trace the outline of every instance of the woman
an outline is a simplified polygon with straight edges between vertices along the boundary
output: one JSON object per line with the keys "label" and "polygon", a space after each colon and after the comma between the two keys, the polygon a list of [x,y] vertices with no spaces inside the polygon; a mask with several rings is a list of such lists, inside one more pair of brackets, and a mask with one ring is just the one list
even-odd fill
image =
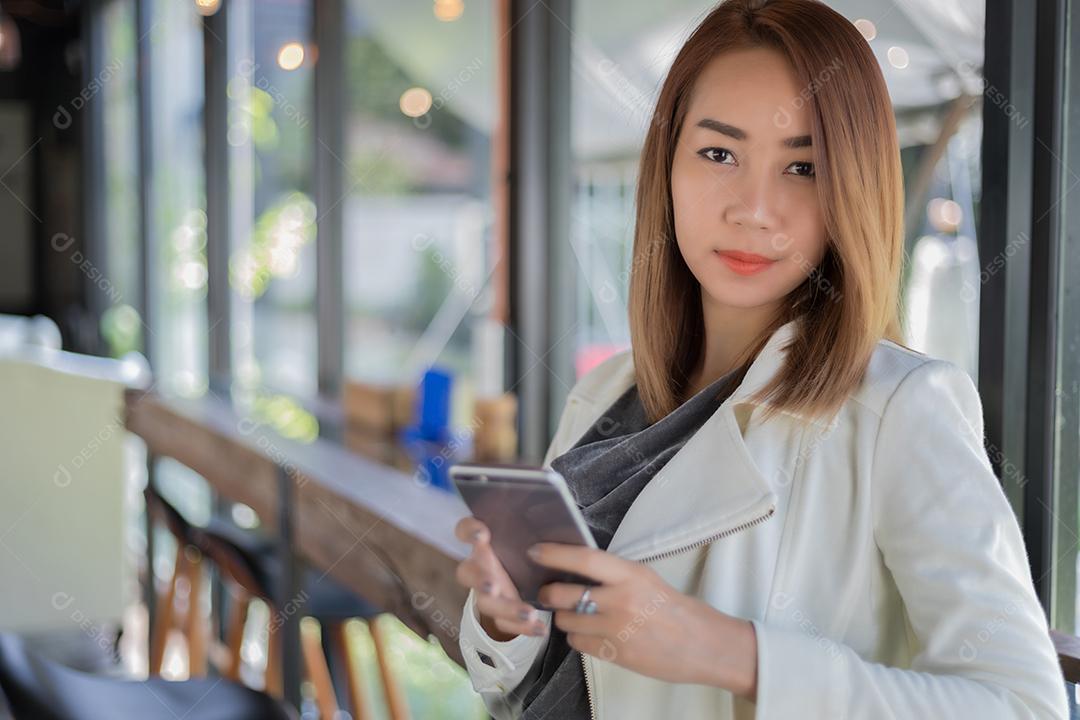
{"label": "woman", "polygon": [[630,295],[632,346],[581,377],[571,392],[544,462],[564,473],[602,549],[536,545],[535,562],[589,576],[594,584],[552,583],[539,596],[552,613],[524,604],[492,552],[488,530],[472,517],[456,528],[473,552],[458,568],[458,579],[470,589],[462,620],[460,642],[473,684],[495,717],[698,718],[1067,718],[1066,691],[1042,609],[1035,595],[1019,526],[983,450],[981,402],[970,377],[953,364],[914,352],[900,345],[898,291],[903,251],[901,166],[891,105],[879,67],[861,34],[839,14],[813,0],[732,0],[716,7],[686,40],[663,84],[641,157]]}

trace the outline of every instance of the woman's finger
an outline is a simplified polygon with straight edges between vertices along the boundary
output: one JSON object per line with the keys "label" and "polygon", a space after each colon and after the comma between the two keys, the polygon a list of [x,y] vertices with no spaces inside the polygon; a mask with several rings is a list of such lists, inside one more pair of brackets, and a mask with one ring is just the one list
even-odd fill
{"label": "woman's finger", "polygon": [[623,580],[640,565],[603,550],[581,546],[561,543],[541,542],[530,547],[527,552],[529,556],[534,562],[551,568],[573,572],[603,583],[616,583]]}
{"label": "woman's finger", "polygon": [[492,618],[501,632],[514,634],[545,635],[549,623],[537,609],[519,599],[516,591],[510,583],[506,583],[509,587],[509,592],[499,592],[499,583],[489,580],[490,576],[473,559],[467,559],[457,566],[457,579],[462,585],[472,588],[475,594],[474,603],[480,614]]}
{"label": "woman's finger", "polygon": [[495,553],[491,543],[485,540],[474,542],[471,558],[494,584],[495,592],[515,599],[519,598],[518,590]]}
{"label": "woman's finger", "polygon": [[460,519],[455,528],[455,535],[460,539],[473,545],[471,555],[466,562],[473,564],[464,568],[459,564],[459,582],[480,592],[485,591],[485,583],[490,583],[489,591],[518,600],[519,594],[513,582],[495,554],[490,542],[490,532],[484,523],[471,516]]}
{"label": "woman's finger", "polygon": [[[546,606],[556,609],[565,610],[574,610],[578,602],[581,598],[587,586],[577,583],[552,582],[544,585],[540,588],[537,599]],[[611,607],[610,602],[613,598],[611,594],[612,588],[599,585],[589,586],[589,599],[596,603],[597,614],[602,613]]]}
{"label": "woman's finger", "polygon": [[498,628],[504,632],[518,634],[542,635],[546,630],[548,622],[544,615],[528,604],[522,601],[495,595],[478,594],[475,598],[476,607],[480,613],[494,619]]}
{"label": "woman's finger", "polygon": [[479,594],[489,594],[497,592],[499,588],[496,585],[498,579],[491,569],[485,567],[474,558],[470,557],[458,564],[456,571],[456,578],[463,586],[473,589]]}
{"label": "woman's finger", "polygon": [[543,619],[539,619],[531,622],[525,622],[518,620],[507,620],[503,618],[495,618],[494,621],[497,628],[502,632],[515,635],[522,635],[543,636],[548,633],[550,625],[550,614],[547,620]]}
{"label": "woman's finger", "polygon": [[455,525],[455,536],[463,542],[474,543],[478,541],[486,541],[490,540],[490,532],[484,523],[472,516],[465,516]]}
{"label": "woman's finger", "polygon": [[516,600],[520,599],[518,592],[512,581],[488,545],[485,543],[474,546],[474,554],[459,564],[457,570],[457,579],[461,584],[474,589],[479,594],[494,594]]}

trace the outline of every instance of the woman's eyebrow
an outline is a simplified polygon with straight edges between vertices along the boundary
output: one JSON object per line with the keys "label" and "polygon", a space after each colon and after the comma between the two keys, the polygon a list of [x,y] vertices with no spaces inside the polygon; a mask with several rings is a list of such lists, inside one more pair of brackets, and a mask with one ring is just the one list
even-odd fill
{"label": "woman's eyebrow", "polygon": [[[744,131],[729,124],[710,118],[704,118],[698,121],[697,126],[715,131],[740,141],[748,139],[748,134]],[[807,135],[801,135],[782,139],[781,144],[791,148],[795,148],[810,147],[812,143],[811,136]]]}

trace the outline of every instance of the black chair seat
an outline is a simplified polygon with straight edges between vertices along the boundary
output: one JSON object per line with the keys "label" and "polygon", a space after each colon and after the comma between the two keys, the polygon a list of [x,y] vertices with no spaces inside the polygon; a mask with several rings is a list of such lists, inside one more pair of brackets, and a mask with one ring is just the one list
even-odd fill
{"label": "black chair seat", "polygon": [[290,720],[291,714],[271,697],[241,685],[220,678],[203,678],[173,682],[158,678],[142,681],[123,680],[96,676],[76,671],[47,660],[28,650],[20,636],[0,633],[0,688],[15,718],[41,720],[173,720],[182,717],[204,720]]}
{"label": "black chair seat", "polygon": [[[194,531],[204,549],[216,562],[230,562],[221,556],[222,550],[228,554],[234,569],[239,562],[250,577],[248,591],[265,599],[277,600],[282,574],[276,544],[270,539],[253,531],[241,529],[225,520],[215,518],[206,526]],[[329,575],[308,567],[303,572],[301,588],[305,596],[297,600],[299,611],[307,616],[330,621],[354,618],[368,619],[382,613],[380,608],[358,596]]]}
{"label": "black chair seat", "polygon": [[[241,528],[224,518],[214,516],[206,526],[195,525],[186,521],[182,514],[159,494],[146,491],[148,506],[161,516],[175,536],[184,538],[228,572],[252,594],[274,603],[278,599],[282,572],[274,540],[258,532]],[[297,600],[300,612],[317,619],[330,621],[354,618],[368,619],[382,613],[381,609],[357,595],[327,574],[311,569],[306,569],[301,585],[305,597]]]}
{"label": "black chair seat", "polygon": [[[235,559],[242,563],[257,586],[247,588],[251,592],[265,599],[276,600],[281,581],[282,570],[275,543],[264,537],[223,523],[212,523],[203,531],[208,541],[230,544]],[[303,596],[296,600],[300,613],[321,620],[343,620],[351,618],[371,618],[383,612],[380,608],[360,597],[337,581],[330,575],[312,568],[304,568],[301,586]]]}

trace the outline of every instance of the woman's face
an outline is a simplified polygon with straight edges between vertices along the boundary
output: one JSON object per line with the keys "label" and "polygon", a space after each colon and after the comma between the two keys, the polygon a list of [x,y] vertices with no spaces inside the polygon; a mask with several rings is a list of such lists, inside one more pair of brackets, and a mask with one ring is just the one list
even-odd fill
{"label": "woman's face", "polygon": [[[727,52],[713,59],[698,76],[675,150],[671,181],[677,242],[685,262],[702,286],[702,301],[728,307],[751,308],[775,304],[807,278],[825,255],[825,229],[815,181],[810,143],[811,119],[808,101],[785,58],[773,49],[756,48]],[[751,262],[727,253],[749,253]],[[753,262],[760,257],[772,262]]]}

